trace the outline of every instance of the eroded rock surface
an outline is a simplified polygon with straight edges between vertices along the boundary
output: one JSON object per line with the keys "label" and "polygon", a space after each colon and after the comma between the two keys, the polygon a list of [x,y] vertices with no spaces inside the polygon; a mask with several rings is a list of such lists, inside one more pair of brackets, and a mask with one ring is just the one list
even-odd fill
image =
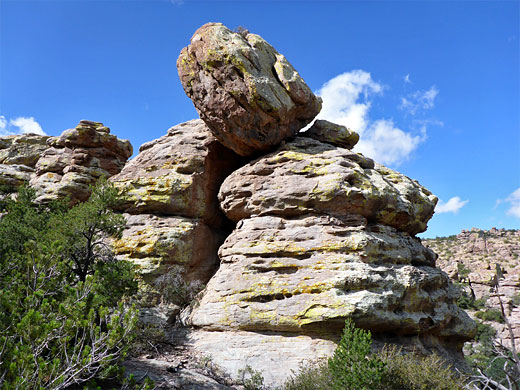
{"label": "eroded rock surface", "polygon": [[241,164],[241,158],[233,152],[220,144],[201,120],[193,120],[170,128],[165,136],[142,145],[139,150],[139,154],[127,164],[121,173],[111,178],[111,182],[122,191],[123,199],[120,209],[131,214],[151,213],[165,215],[174,215],[192,218],[201,218],[212,226],[222,224],[222,213],[220,212],[216,194],[222,181],[235,168]]}
{"label": "eroded rock surface", "polygon": [[[299,136],[282,144],[276,151],[255,160],[235,171],[223,182],[219,194],[221,206],[228,218],[238,222],[235,229],[220,248],[221,267],[210,281],[198,305],[192,311],[183,313],[183,321],[196,327],[190,336],[196,349],[212,351],[214,361],[236,372],[238,363],[229,357],[244,354],[254,369],[263,370],[269,384],[279,384],[298,367],[299,362],[331,353],[347,317],[353,318],[358,326],[371,330],[375,340],[383,342],[392,334],[392,343],[427,352],[433,349],[440,353],[460,355],[463,343],[475,334],[475,322],[457,306],[458,291],[450,282],[449,277],[435,266],[436,254],[423,246],[415,234],[425,230],[437,201],[436,197],[418,183],[359,154],[312,138]],[[230,340],[223,351],[209,347],[212,336],[214,340]],[[276,352],[276,345],[284,345],[287,338],[292,349]],[[287,363],[282,367],[274,367],[277,356]],[[301,352],[309,348],[314,352],[294,354],[299,347]],[[256,342],[255,353],[245,352]]]}
{"label": "eroded rock surface", "polygon": [[22,135],[13,135],[0,138],[0,185],[4,186],[4,190],[9,191],[13,191],[21,184],[28,183],[34,173],[36,163],[44,151],[49,148],[47,140],[52,137],[33,134],[24,134]]}
{"label": "eroded rock surface", "polygon": [[186,269],[187,278],[192,280],[196,279],[207,281],[214,273],[219,261],[217,255],[218,249],[224,238],[222,231],[210,229],[202,220],[175,216],[159,216],[151,214],[143,214],[137,215],[125,214],[127,225],[122,237],[113,244],[115,252],[121,259],[129,260],[138,265],[144,276],[148,278],[164,274],[173,265],[180,265]]}
{"label": "eroded rock surface", "polygon": [[321,108],[321,99],[315,96],[289,62],[259,35],[247,33],[243,34],[233,32],[220,23],[208,23],[197,30],[191,39],[190,45],[183,49],[177,62],[177,67],[184,90],[192,100],[201,117],[219,140],[226,146],[241,155],[250,155],[260,151],[266,151],[279,144],[283,139],[294,135],[317,115]]}
{"label": "eroded rock surface", "polygon": [[355,132],[345,126],[340,125],[324,120],[316,120],[308,130],[300,133],[300,136],[308,137],[343,148],[351,149],[356,145],[359,140],[359,135]]}
{"label": "eroded rock surface", "polygon": [[78,202],[87,200],[90,195],[90,186],[102,177],[109,177],[119,172],[132,153],[132,147],[129,141],[120,139],[110,133],[110,129],[101,123],[82,120],[75,128],[67,130],[59,137],[52,137],[47,140],[48,148],[44,150],[35,165],[35,174],[30,181],[30,186],[36,190],[38,202],[45,202],[68,197],[73,204]]}
{"label": "eroded rock surface", "polygon": [[243,163],[242,158],[219,143],[201,120],[193,120],[170,128],[165,136],[142,145],[139,154],[127,164],[121,172],[109,180],[122,192],[123,200],[119,208],[127,214],[128,223],[122,238],[114,243],[114,249],[118,257],[128,259],[139,265],[146,278],[150,280],[165,273],[174,265],[182,265],[188,279],[201,281],[205,284],[218,266],[218,249],[228,233],[228,222],[219,207],[217,195],[221,183],[228,174]]}
{"label": "eroded rock surface", "polygon": [[371,222],[384,224],[409,233],[415,234],[426,230],[427,222],[432,216],[437,199],[433,194],[413,180],[401,174],[374,162],[370,159],[349,150],[332,146],[307,137],[298,137],[293,141],[285,143],[276,151],[252,162],[230,175],[222,185],[219,195],[221,206],[228,218],[237,221],[255,215],[278,215],[286,217],[302,216],[312,213],[322,213],[339,216],[351,213],[361,214]]}

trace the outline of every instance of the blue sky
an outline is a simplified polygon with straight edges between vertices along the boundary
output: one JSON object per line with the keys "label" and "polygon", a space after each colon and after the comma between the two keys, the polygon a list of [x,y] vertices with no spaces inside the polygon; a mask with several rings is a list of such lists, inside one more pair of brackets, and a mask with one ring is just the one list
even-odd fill
{"label": "blue sky", "polygon": [[361,133],[359,150],[419,181],[443,200],[423,237],[454,235],[462,229],[499,227],[520,228],[520,104],[519,27],[520,13],[518,1],[284,1],[177,1],[21,1],[0,0],[0,132],[4,134],[30,131],[56,135],[85,119],[104,122],[118,137],[130,139],[136,151],[142,143],[162,136],[171,126],[196,117],[197,113],[181,88],[175,65],[179,53],[197,28],[208,21],[221,22],[233,29],[241,25],[262,36],[288,58],[313,90],[324,98],[322,117],[350,126]]}

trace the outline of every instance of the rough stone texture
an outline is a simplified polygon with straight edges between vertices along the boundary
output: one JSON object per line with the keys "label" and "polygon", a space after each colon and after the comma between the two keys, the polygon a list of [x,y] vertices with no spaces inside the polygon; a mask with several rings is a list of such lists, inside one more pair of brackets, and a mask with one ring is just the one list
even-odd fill
{"label": "rough stone texture", "polygon": [[258,159],[232,173],[222,184],[219,195],[221,206],[228,218],[237,221],[255,215],[280,215],[286,217],[302,216],[312,213],[323,213],[340,216],[350,213],[357,213],[367,218],[370,222],[381,223],[412,234],[426,230],[427,222],[433,214],[437,198],[418,183],[401,174],[374,162],[370,159],[345,149],[332,146],[307,137],[296,137],[295,140],[285,143],[274,152]]}
{"label": "rough stone texture", "polygon": [[347,318],[353,318],[357,326],[371,330],[376,343],[388,342],[424,353],[439,352],[455,359],[461,357],[462,344],[476,333],[475,323],[456,303],[459,293],[445,273],[435,267],[436,254],[423,246],[415,234],[424,230],[438,199],[416,182],[352,151],[307,137],[300,136],[282,144],[276,151],[255,160],[232,173],[222,184],[219,194],[221,207],[228,217],[238,223],[219,250],[220,268],[208,284],[197,306],[181,313],[183,323],[196,327],[190,337],[196,350],[209,352],[214,360],[236,375],[241,363],[262,371],[270,384],[279,385],[301,361],[314,359],[320,355],[330,355]]}
{"label": "rough stone texture", "polygon": [[293,372],[298,372],[302,363],[322,357],[331,355],[336,347],[336,342],[316,335],[304,335],[296,333],[287,333],[281,334],[273,332],[265,332],[261,333],[244,331],[222,332],[195,330],[187,335],[187,341],[195,351],[199,351],[209,357],[213,363],[220,367],[233,378],[240,378],[239,370],[243,370],[248,365],[262,374],[264,378],[264,385],[273,386],[280,385]]}
{"label": "rough stone texture", "polygon": [[46,141],[52,137],[33,134],[24,134],[22,135],[13,135],[0,138],[0,185],[4,186],[4,190],[9,191],[14,191],[18,186],[29,182],[34,173],[34,168],[42,153],[49,148]]}
{"label": "rough stone texture", "polygon": [[24,165],[33,168],[43,152],[48,148],[47,141],[52,137],[33,134],[24,134],[22,135],[13,135],[0,138],[0,164],[13,165]]}
{"label": "rough stone texture", "polygon": [[219,23],[208,23],[197,30],[191,39],[191,44],[182,50],[177,63],[177,67],[184,90],[192,100],[202,119],[225,146],[244,156],[271,149],[284,139],[294,135],[317,115],[321,108],[321,99],[316,97],[288,61],[270,45],[258,35],[247,33],[243,34],[235,33]]}
{"label": "rough stone texture", "polygon": [[[444,237],[433,239],[423,240],[424,245],[432,249],[439,255],[438,266],[447,273],[455,281],[471,281],[472,286],[476,299],[486,299],[486,306],[483,310],[495,309],[500,310],[498,298],[489,296],[493,295],[492,287],[495,283],[496,265],[500,265],[504,278],[499,280],[499,290],[506,314],[512,326],[515,339],[520,341],[520,230],[509,230],[493,228],[489,230],[483,230],[476,228],[468,230],[464,230],[456,236]],[[493,326],[497,331],[496,339],[503,341],[505,345],[510,345],[510,335],[504,324],[491,321],[486,321],[489,325]],[[459,268],[467,268],[468,276],[459,275]]]}
{"label": "rough stone texture", "polygon": [[114,250],[118,258],[132,261],[139,266],[140,270],[145,278],[149,278],[163,274],[173,265],[182,265],[186,270],[188,279],[195,279],[207,281],[214,273],[219,263],[217,251],[224,238],[223,234],[219,231],[210,229],[205,223],[198,219],[172,216],[157,216],[148,214],[136,215],[125,214],[127,225],[121,238],[113,243]]}
{"label": "rough stone texture", "polygon": [[344,126],[332,123],[325,120],[316,120],[312,126],[307,131],[299,133],[301,136],[308,137],[327,143],[347,149],[351,149],[356,145],[359,140],[359,135],[355,132]]}
{"label": "rough stone texture", "polygon": [[448,276],[434,267],[435,254],[422,246],[419,240],[384,225],[367,225],[363,217],[339,219],[328,216],[311,216],[294,219],[266,216],[242,220],[220,249],[221,267],[209,283],[204,296],[191,317],[192,324],[210,330],[226,330],[235,329],[261,331],[305,332],[312,331],[321,333],[335,329],[339,332],[342,328],[346,317],[354,318],[357,324],[374,332],[384,332],[399,335],[432,334],[461,341],[467,339],[473,325],[469,317],[455,305],[458,292],[449,282]]}
{"label": "rough stone texture", "polygon": [[119,172],[132,153],[132,147],[129,141],[119,139],[114,135],[110,134],[110,130],[101,123],[82,120],[76,128],[67,130],[59,137],[52,137],[47,140],[48,148],[44,150],[41,156],[35,164],[35,174],[30,181],[30,186],[36,189],[37,201],[44,202],[69,197],[72,204],[88,199],[90,195],[89,185],[93,184],[101,177],[109,177]]}
{"label": "rough stone texture", "polygon": [[120,207],[123,211],[133,214],[152,213],[164,215],[173,215],[204,219],[209,225],[220,225],[223,217],[220,211],[216,195],[221,183],[230,172],[241,164],[241,158],[233,152],[220,144],[201,120],[193,120],[170,128],[165,136],[144,144],[140,147],[138,156],[131,160],[120,173],[109,180],[123,192],[124,200]]}

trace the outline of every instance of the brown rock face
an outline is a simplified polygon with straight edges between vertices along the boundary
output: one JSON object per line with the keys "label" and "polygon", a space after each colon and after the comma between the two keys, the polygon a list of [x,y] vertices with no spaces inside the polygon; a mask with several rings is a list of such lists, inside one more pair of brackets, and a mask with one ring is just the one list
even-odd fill
{"label": "brown rock face", "polygon": [[202,219],[212,226],[221,225],[223,216],[219,208],[217,197],[219,187],[225,177],[242,163],[240,156],[221,145],[201,120],[193,120],[170,128],[165,136],[142,145],[137,156],[129,162],[121,172],[109,180],[122,191],[123,199],[120,209],[131,214],[148,214],[172,215]]}
{"label": "brown rock face", "polygon": [[[358,326],[371,330],[378,344],[389,340],[407,349],[428,353],[434,350],[447,356],[460,356],[463,342],[475,334],[475,324],[467,314],[457,306],[458,291],[450,282],[449,277],[435,266],[436,255],[413,235],[424,230],[438,199],[417,182],[349,150],[305,136],[298,136],[293,140],[285,142],[275,151],[251,162],[229,175],[220,187],[219,198],[222,209],[238,225],[219,249],[220,267],[208,284],[198,306],[183,316],[186,322],[197,327],[190,336],[196,350],[212,352],[213,360],[236,376],[239,368],[228,356],[239,356],[256,370],[262,370],[268,384],[277,385],[293,370],[297,370],[299,361],[330,354],[347,317],[352,318]],[[211,346],[218,342],[226,342],[225,353]]]}
{"label": "brown rock face", "polygon": [[[424,245],[435,251],[439,256],[437,263],[442,270],[449,274],[453,280],[463,282],[466,293],[471,297],[471,292],[467,283],[471,280],[471,286],[476,299],[485,301],[485,305],[479,311],[501,310],[499,301],[494,292],[493,286],[497,281],[495,277],[498,264],[502,273],[503,277],[498,279],[498,287],[505,312],[512,326],[515,339],[520,341],[520,230],[509,230],[493,228],[489,230],[482,230],[475,227],[470,230],[464,230],[456,236],[445,237],[423,240]],[[510,334],[504,324],[493,321],[484,321],[497,331],[496,340],[501,341],[506,345],[511,345]]]}
{"label": "brown rock face", "polygon": [[197,30],[191,40],[191,44],[182,50],[177,65],[180,79],[186,93],[192,100],[201,117],[218,139],[227,147],[244,156],[271,149],[284,139],[294,135],[317,115],[321,108],[321,100],[315,96],[296,71],[286,59],[258,35],[235,33],[219,23],[208,23]]}
{"label": "brown rock face", "polygon": [[307,131],[300,133],[301,136],[308,137],[343,148],[351,149],[356,145],[359,140],[359,135],[353,131],[344,126],[332,123],[325,120],[316,120],[315,122]]}
{"label": "brown rock face", "polygon": [[118,257],[130,260],[138,264],[146,279],[150,280],[165,273],[173,264],[182,266],[188,279],[201,281],[205,284],[218,266],[218,247],[224,242],[227,221],[219,207],[217,196],[220,185],[227,175],[243,163],[243,158],[220,144],[201,120],[194,120],[171,127],[165,136],[142,145],[139,154],[127,164],[119,174],[109,179],[122,192],[123,200],[119,209],[128,214],[128,224],[121,240],[114,242],[114,249]]}
{"label": "brown rock face", "polygon": [[88,199],[90,192],[89,186],[93,184],[101,177],[109,177],[119,172],[132,153],[132,147],[129,141],[119,139],[114,135],[110,134],[110,129],[101,123],[82,120],[76,128],[67,130],[59,137],[48,138],[48,148],[43,151],[35,166],[35,174],[30,181],[31,187],[35,188],[37,195],[37,201],[42,202],[68,197],[73,204]]}

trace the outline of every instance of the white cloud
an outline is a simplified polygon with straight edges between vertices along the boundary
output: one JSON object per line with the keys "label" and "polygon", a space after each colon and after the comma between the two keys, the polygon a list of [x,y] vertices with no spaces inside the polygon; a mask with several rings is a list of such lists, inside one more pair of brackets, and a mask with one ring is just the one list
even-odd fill
{"label": "white cloud", "polygon": [[510,208],[507,211],[507,215],[509,215],[520,218],[520,188],[519,188],[509,195],[506,199],[497,201],[497,204],[505,202],[510,204]]}
{"label": "white cloud", "polygon": [[410,74],[406,74],[403,78],[405,83],[409,83],[411,84],[412,82],[410,78]]}
{"label": "white cloud", "polygon": [[0,135],[11,135],[31,133],[42,135],[46,135],[39,123],[32,117],[18,117],[14,119],[7,120],[4,116],[0,116]]}
{"label": "white cloud", "polygon": [[449,199],[448,202],[444,203],[445,202],[439,201],[439,202],[435,208],[435,212],[440,214],[441,213],[447,213],[451,212],[452,213],[457,214],[460,209],[470,201],[466,200],[462,201],[460,197],[456,196]]}
{"label": "white cloud", "polygon": [[396,127],[392,121],[382,119],[372,123],[365,133],[365,137],[360,139],[359,143],[355,146],[355,151],[360,152],[368,156],[373,157],[379,162],[386,164],[397,164],[406,160],[409,156],[425,138],[425,135],[414,136]]}
{"label": "white cloud", "polygon": [[420,91],[420,90],[410,94],[405,97],[401,97],[401,103],[399,107],[414,116],[419,110],[428,110],[434,108],[435,104],[435,99],[439,93],[439,91],[436,86],[432,86],[429,90],[424,91]]}
{"label": "white cloud", "polygon": [[362,134],[368,124],[368,113],[371,103],[369,99],[373,94],[377,94],[382,92],[383,86],[373,81],[370,74],[361,70],[356,70],[344,73],[326,82],[317,93],[323,100],[323,107],[318,117],[346,126]]}
{"label": "white cloud", "polygon": [[323,107],[318,117],[339,124],[346,126],[360,133],[360,140],[354,149],[357,152],[361,152],[383,164],[398,164],[406,160],[417,147],[426,137],[424,129],[420,135],[413,135],[395,126],[393,120],[383,119],[372,120],[369,115],[373,97],[382,94],[384,87],[372,79],[370,73],[360,70],[343,73],[326,82],[317,93],[323,100]]}

